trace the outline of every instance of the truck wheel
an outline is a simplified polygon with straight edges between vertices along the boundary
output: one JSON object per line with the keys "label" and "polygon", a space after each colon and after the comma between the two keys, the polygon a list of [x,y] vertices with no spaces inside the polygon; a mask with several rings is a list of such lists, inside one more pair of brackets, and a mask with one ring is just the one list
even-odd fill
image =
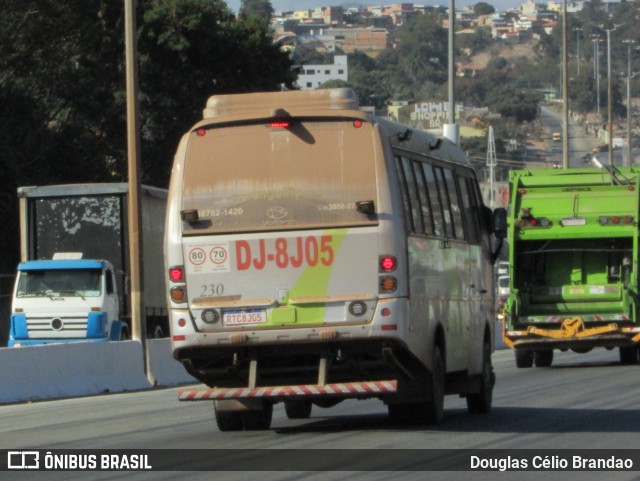
{"label": "truck wheel", "polygon": [[629,347],[620,347],[619,350],[620,362],[624,365],[632,365],[638,363],[638,358],[639,352],[637,346],[633,346]]}
{"label": "truck wheel", "polygon": [[466,397],[468,412],[475,414],[487,413],[491,410],[493,389],[495,382],[495,376],[492,365],[491,358],[491,347],[489,342],[485,341],[483,348],[483,363],[481,383],[481,390],[477,393],[470,394]]}
{"label": "truck wheel", "polygon": [[239,411],[220,411],[216,409],[214,404],[214,409],[215,417],[218,428],[221,432],[237,431],[241,431],[243,429],[243,425],[241,417]]}
{"label": "truck wheel", "polygon": [[240,417],[245,430],[249,430],[253,431],[258,430],[266,430],[270,428],[272,420],[273,404],[266,401],[262,403],[262,409],[257,410],[243,411],[240,412]]}
{"label": "truck wheel", "polygon": [[551,367],[553,360],[553,355],[554,353],[552,349],[547,350],[535,351],[533,356],[536,367]]}
{"label": "truck wheel", "polygon": [[119,340],[122,341],[130,340],[130,337],[128,329],[124,328],[122,328],[120,332],[120,336]]}
{"label": "truck wheel", "polygon": [[153,326],[153,327],[149,332],[147,337],[151,339],[159,339],[165,337],[164,332],[164,331],[161,325],[157,324]]}
{"label": "truck wheel", "polygon": [[534,356],[533,351],[521,350],[516,350],[515,352],[516,366],[519,368],[531,368],[533,365]]}
{"label": "truck wheel", "polygon": [[289,419],[309,419],[312,409],[312,402],[308,400],[285,400],[284,405],[286,414]]}

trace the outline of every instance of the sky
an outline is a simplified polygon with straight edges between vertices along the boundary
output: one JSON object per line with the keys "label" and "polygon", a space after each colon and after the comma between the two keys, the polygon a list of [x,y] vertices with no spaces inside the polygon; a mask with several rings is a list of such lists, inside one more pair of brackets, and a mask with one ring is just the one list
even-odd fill
{"label": "sky", "polygon": [[[374,6],[381,5],[391,5],[403,2],[400,0],[386,0],[378,1],[356,0],[271,0],[271,4],[275,11],[289,11],[312,8],[322,6],[345,6],[368,5]],[[485,1],[493,6],[498,11],[504,11],[511,8],[517,8],[526,1],[524,0],[455,0],[455,8],[460,9],[469,5],[474,5],[481,1]],[[423,5],[436,6],[434,5],[448,6],[448,0],[416,0],[414,1],[404,0],[415,5]],[[237,12],[240,6],[240,0],[225,0],[233,11]]]}

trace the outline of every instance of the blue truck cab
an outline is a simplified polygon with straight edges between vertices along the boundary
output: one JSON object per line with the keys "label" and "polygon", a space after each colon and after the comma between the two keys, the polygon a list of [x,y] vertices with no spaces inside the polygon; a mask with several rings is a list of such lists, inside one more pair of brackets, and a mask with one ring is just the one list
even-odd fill
{"label": "blue truck cab", "polygon": [[54,255],[53,260],[38,260],[23,262],[18,265],[13,297],[8,347],[17,347],[53,343],[121,340],[129,338],[128,326],[120,317],[120,309],[113,265],[105,260],[82,259],[80,254]]}

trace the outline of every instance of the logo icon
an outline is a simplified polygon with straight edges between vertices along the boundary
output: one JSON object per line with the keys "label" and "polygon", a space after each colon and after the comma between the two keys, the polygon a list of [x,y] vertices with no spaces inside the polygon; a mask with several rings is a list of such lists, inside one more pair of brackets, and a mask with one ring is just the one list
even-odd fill
{"label": "logo icon", "polygon": [[285,207],[275,206],[277,207],[272,207],[267,210],[267,215],[270,219],[275,220],[280,220],[286,217],[287,217],[288,213],[287,209]]}
{"label": "logo icon", "polygon": [[39,469],[40,466],[39,461],[39,451],[8,451],[7,456],[7,464],[8,469],[20,469],[24,470],[33,469]]}

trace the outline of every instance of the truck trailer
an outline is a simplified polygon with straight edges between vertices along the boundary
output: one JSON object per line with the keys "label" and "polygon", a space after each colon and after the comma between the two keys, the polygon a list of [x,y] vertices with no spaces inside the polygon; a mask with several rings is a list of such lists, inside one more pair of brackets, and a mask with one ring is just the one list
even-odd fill
{"label": "truck trailer", "polygon": [[640,328],[638,289],[638,238],[640,169],[633,167],[627,168],[603,167],[603,168],[528,170],[510,171],[510,203],[508,226],[510,281],[509,295],[505,303],[503,336],[505,344],[515,350],[516,364],[521,368],[551,366],[554,350],[571,350],[582,354],[596,347],[618,348],[621,362],[627,364],[638,363]]}
{"label": "truck trailer", "polygon": [[[129,282],[128,185],[124,183],[105,183],[19,187],[18,191],[20,222],[21,261],[17,269],[10,322],[9,347],[66,342],[121,340],[128,339],[131,333]],[[164,291],[162,246],[167,191],[143,185],[140,196],[142,227],[143,295],[148,337],[164,337],[169,334]]]}

